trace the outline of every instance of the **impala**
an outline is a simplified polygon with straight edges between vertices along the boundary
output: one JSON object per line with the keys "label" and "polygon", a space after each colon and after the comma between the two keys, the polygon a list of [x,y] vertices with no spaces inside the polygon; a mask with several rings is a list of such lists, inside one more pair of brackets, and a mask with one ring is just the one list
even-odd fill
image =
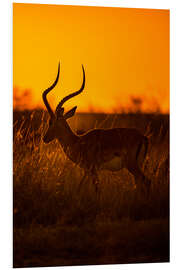
{"label": "impala", "polygon": [[148,138],[140,133],[137,129],[131,128],[94,129],[82,135],[78,135],[73,132],[66,120],[74,115],[77,108],[77,106],[74,107],[65,114],[63,106],[65,102],[81,93],[85,86],[85,72],[82,64],[83,77],[83,81],[80,89],[63,98],[57,106],[54,113],[47,99],[47,95],[56,85],[59,79],[60,67],[60,63],[58,66],[58,71],[56,79],[50,87],[44,91],[42,97],[50,117],[47,131],[43,139],[44,143],[48,143],[55,139],[57,139],[61,145],[65,153],[70,160],[84,169],[85,173],[81,183],[82,183],[86,176],[90,175],[97,191],[99,182],[97,174],[99,170],[104,170],[117,171],[124,168],[128,169],[129,172],[134,175],[137,187],[149,189],[150,185],[150,181],[145,177],[141,169],[147,153],[148,145]]}

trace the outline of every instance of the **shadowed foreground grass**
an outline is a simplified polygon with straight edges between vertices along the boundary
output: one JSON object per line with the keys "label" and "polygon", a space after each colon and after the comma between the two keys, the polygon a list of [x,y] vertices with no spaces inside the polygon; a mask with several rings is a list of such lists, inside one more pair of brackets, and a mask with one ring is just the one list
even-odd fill
{"label": "shadowed foreground grass", "polygon": [[142,221],[135,221],[128,219],[124,219],[114,222],[96,222],[80,226],[74,225],[69,225],[65,226],[58,224],[50,226],[45,226],[34,224],[24,229],[14,229],[14,243],[15,247],[14,263],[14,267],[52,266],[63,265],[104,264],[125,263],[139,263],[162,262],[167,262],[169,259],[169,254],[168,245],[169,241],[168,226],[168,221],[163,219],[158,219]]}
{"label": "shadowed foreground grass", "polygon": [[[55,141],[48,145],[43,144],[41,137],[44,131],[44,127],[42,123],[35,133],[29,130],[26,134],[28,140],[24,137],[20,127],[14,132],[14,185],[13,189],[14,195],[14,267],[52,266],[69,265],[98,264],[129,263],[160,262],[169,262],[169,174],[168,141],[166,136],[159,140],[157,138],[153,141],[144,166],[144,172],[152,182],[151,192],[148,198],[137,190],[132,176],[125,170],[115,173],[104,171],[100,173],[100,192],[98,198],[95,194],[91,179],[87,179],[79,191],[79,184],[83,174],[82,170],[71,163],[63,153],[59,144]],[[41,134],[36,144],[37,134]]]}

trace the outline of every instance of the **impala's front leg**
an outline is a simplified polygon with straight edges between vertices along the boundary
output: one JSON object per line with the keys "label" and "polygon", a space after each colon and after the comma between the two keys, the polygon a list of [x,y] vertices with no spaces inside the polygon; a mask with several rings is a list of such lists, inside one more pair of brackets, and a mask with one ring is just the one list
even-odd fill
{"label": "impala's front leg", "polygon": [[86,179],[87,178],[89,179],[87,180],[92,180],[92,183],[95,188],[96,193],[98,192],[99,188],[99,179],[97,173],[95,169],[91,170],[84,170],[84,174],[81,180],[80,179],[79,190],[80,190],[82,186]]}

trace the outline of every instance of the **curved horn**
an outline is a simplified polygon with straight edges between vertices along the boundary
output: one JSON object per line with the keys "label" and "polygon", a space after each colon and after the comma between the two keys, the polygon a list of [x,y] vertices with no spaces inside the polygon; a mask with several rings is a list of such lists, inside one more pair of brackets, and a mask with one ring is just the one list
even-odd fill
{"label": "curved horn", "polygon": [[62,107],[65,102],[75,96],[80,94],[83,90],[85,86],[85,73],[83,65],[82,64],[83,76],[83,82],[81,88],[77,91],[73,93],[72,93],[69,95],[63,98],[59,103],[56,108],[56,112]]}
{"label": "curved horn", "polygon": [[42,97],[45,105],[51,117],[54,117],[54,114],[48,102],[47,97],[46,97],[49,92],[55,87],[57,83],[59,78],[60,68],[60,62],[58,66],[58,71],[56,79],[52,85],[47,89],[43,92]]}

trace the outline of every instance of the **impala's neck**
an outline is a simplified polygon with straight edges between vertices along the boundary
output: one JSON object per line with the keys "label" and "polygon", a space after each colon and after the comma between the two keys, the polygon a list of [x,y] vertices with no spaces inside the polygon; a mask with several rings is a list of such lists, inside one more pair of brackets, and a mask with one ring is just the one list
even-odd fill
{"label": "impala's neck", "polygon": [[61,128],[59,129],[58,130],[57,138],[59,142],[63,148],[66,153],[67,153],[68,149],[72,149],[73,146],[78,142],[79,138],[79,136],[74,133],[71,129],[67,122],[66,121],[65,119],[62,124],[61,122]]}

